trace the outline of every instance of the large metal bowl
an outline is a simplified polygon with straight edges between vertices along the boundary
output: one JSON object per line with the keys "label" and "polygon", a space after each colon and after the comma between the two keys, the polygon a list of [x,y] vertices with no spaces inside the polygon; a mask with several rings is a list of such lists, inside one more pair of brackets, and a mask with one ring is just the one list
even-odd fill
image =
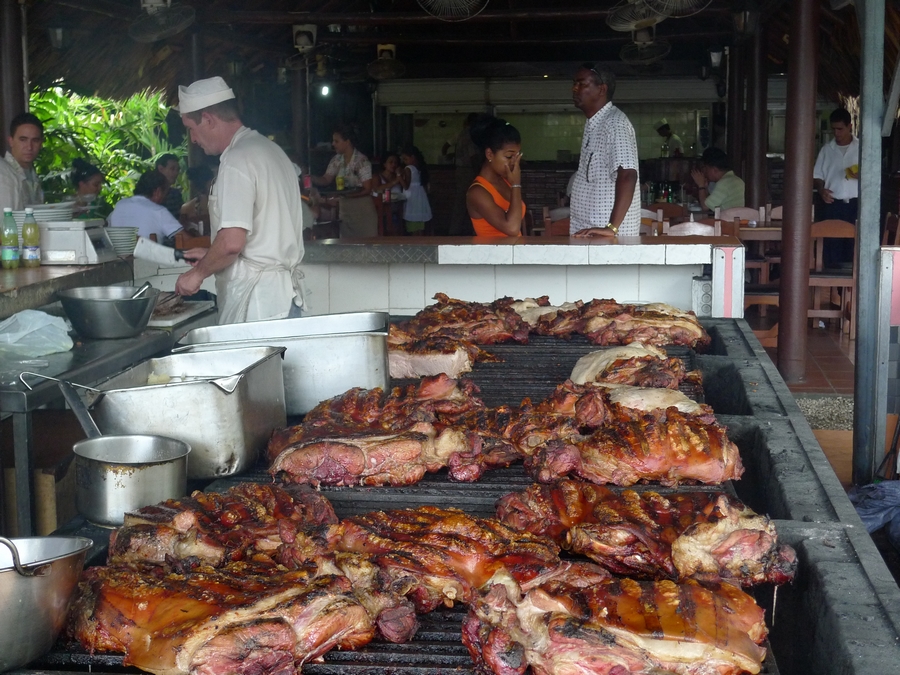
{"label": "large metal bowl", "polygon": [[131,297],[139,287],[107,286],[108,287],[84,287],[61,291],[57,294],[65,312],[77,333],[83,337],[91,339],[109,339],[133,337],[143,331],[149,321],[159,295],[159,289],[149,288],[139,297],[133,300]]}
{"label": "large metal bowl", "polygon": [[[86,554],[92,545],[92,540],[81,537],[34,537],[8,540],[0,539],[0,642],[0,672],[22,667],[50,650],[65,623],[69,602],[83,567]],[[15,567],[12,549],[3,541],[11,541],[19,557],[19,569]]]}

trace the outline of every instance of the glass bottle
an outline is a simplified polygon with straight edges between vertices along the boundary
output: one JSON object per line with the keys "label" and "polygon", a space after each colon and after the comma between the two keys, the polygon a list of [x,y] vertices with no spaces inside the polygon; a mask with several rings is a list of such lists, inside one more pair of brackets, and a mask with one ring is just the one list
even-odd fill
{"label": "glass bottle", "polygon": [[670,153],[669,152],[669,144],[667,139],[661,144],[660,156],[663,158],[668,158]]}
{"label": "glass bottle", "polygon": [[0,231],[0,245],[2,245],[2,254],[0,254],[3,269],[15,269],[19,267],[19,245],[18,228],[12,213],[12,209],[7,207],[4,210],[4,216],[2,226],[2,231]]}
{"label": "glass bottle", "polygon": [[40,231],[33,214],[33,209],[26,207],[22,235],[23,250],[22,255],[22,265],[27,268],[39,267],[41,263],[40,236]]}

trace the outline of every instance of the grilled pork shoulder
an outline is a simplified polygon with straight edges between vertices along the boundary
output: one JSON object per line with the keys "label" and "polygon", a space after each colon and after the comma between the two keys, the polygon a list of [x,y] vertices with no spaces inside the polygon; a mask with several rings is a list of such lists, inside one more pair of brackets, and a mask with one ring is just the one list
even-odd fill
{"label": "grilled pork shoulder", "polygon": [[642,581],[609,578],[603,571],[590,564],[567,563],[532,581],[521,585],[502,572],[495,576],[472,604],[464,624],[462,638],[480,672],[505,675],[577,673],[581,675],[671,674],[684,675],[734,675],[759,672],[766,650],[759,646],[767,635],[762,612],[751,597],[733,585],[723,584],[710,588],[691,582],[677,584],[671,581]]}
{"label": "grilled pork shoulder", "polygon": [[735,498],[716,492],[684,492],[665,495],[650,491],[640,493],[630,490],[618,492],[580,481],[564,479],[550,485],[533,485],[521,492],[510,493],[499,500],[496,514],[501,521],[517,529],[550,537],[564,548],[585,555],[613,573],[640,578],[676,580],[690,578],[706,581],[732,580],[746,587],[767,582],[781,584],[792,581],[797,565],[796,553],[790,546],[779,544],[774,524],[767,517],[756,514]]}
{"label": "grilled pork shoulder", "polygon": [[423,506],[419,508],[372,513],[346,519],[329,529],[328,540],[334,551],[367,554],[388,581],[386,585],[401,592],[413,602],[419,613],[429,612],[442,604],[450,606],[457,602],[468,603],[475,597],[475,591],[501,569],[507,570],[514,580],[525,581],[558,564],[558,547],[547,538],[516,530],[495,520],[475,517],[457,509]]}
{"label": "grilled pork shoulder", "polygon": [[125,652],[123,663],[159,675],[228,675],[234,673],[277,675],[299,672],[303,664],[334,648],[353,649],[367,644],[376,635],[373,620],[354,594],[348,577],[327,575],[315,577],[307,570],[270,575],[244,563],[230,563],[222,568],[200,567],[167,572],[157,567],[126,566],[94,567],[85,571],[70,615],[69,632],[89,650]]}
{"label": "grilled pork shoulder", "polygon": [[538,482],[547,483],[570,474],[575,475],[597,484],[633,485],[639,482],[658,481],[665,486],[675,486],[688,481],[713,484],[740,478],[743,471],[738,449],[728,438],[724,427],[707,425],[670,407],[662,417],[646,416],[638,421],[624,420],[598,428],[589,436],[577,442],[549,441],[524,460],[526,469]]}

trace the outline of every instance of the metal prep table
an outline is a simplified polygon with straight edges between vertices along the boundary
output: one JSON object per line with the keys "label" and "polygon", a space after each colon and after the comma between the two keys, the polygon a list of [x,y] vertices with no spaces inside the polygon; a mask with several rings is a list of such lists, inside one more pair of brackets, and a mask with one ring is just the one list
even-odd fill
{"label": "metal prep table", "polygon": [[73,349],[68,352],[53,354],[30,360],[38,365],[28,365],[28,361],[0,359],[0,413],[11,414],[13,419],[16,499],[16,510],[18,522],[18,537],[34,535],[34,508],[31,482],[34,465],[34,454],[32,428],[32,411],[61,397],[60,392],[55,382],[33,378],[28,382],[33,388],[30,392],[17,378],[20,371],[30,371],[89,385],[171,348],[175,342],[172,333],[164,330],[147,330],[133,338],[104,340],[77,340]]}

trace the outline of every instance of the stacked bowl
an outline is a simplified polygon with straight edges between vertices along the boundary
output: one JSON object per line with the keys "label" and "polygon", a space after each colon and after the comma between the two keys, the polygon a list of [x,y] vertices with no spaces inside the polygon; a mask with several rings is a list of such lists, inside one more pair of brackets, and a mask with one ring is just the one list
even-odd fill
{"label": "stacked bowl", "polygon": [[117,255],[124,256],[131,255],[136,245],[138,236],[138,227],[107,227],[106,230],[108,236]]}

